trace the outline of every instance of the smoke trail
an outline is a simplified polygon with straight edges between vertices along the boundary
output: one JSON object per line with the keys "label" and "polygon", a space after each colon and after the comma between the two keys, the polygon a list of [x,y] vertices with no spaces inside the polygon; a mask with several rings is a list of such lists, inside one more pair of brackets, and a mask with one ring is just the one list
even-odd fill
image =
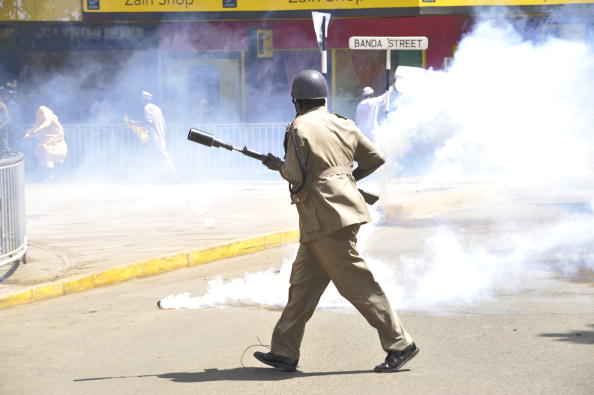
{"label": "smoke trail", "polygon": [[[160,300],[160,306],[165,309],[196,308],[211,306],[222,307],[232,305],[256,305],[272,307],[281,307],[287,302],[287,285],[289,281],[293,259],[284,259],[280,269],[273,268],[268,270],[254,273],[246,273],[244,277],[234,279],[226,283],[219,275],[208,283],[206,295],[194,297],[188,292],[168,296]],[[334,285],[330,284],[320,302],[319,308],[333,308],[342,309],[346,307],[345,302],[339,294]],[[363,251],[373,232],[372,227],[362,229],[358,236],[359,242],[363,247],[359,250]],[[371,214],[374,219],[379,218],[380,214],[377,210],[372,210]],[[297,253],[296,248],[292,256]]]}
{"label": "smoke trail", "polygon": [[[534,278],[535,274],[543,276],[542,272],[556,270],[569,277],[576,276],[581,269],[594,270],[594,249],[590,247],[594,242],[594,221],[591,208],[587,214],[573,214],[561,222],[539,227],[538,231],[517,230],[510,232],[495,233],[485,241],[478,243],[473,237],[442,225],[425,239],[420,253],[400,255],[398,264],[374,256],[365,260],[397,310],[418,310],[439,311],[445,308],[465,305],[493,297],[500,293],[538,288]],[[198,308],[210,306],[253,305],[281,308],[285,303],[292,261],[287,259],[279,270],[275,269],[254,273],[225,282],[219,277],[209,281],[205,296],[192,297],[189,292],[168,296],[160,301],[163,308]],[[349,303],[339,295],[335,287],[331,283],[319,302],[318,309],[353,310]]]}

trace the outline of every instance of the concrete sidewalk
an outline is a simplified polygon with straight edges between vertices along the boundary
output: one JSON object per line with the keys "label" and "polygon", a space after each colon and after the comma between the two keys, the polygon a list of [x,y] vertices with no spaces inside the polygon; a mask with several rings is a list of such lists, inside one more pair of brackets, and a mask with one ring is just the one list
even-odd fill
{"label": "concrete sidewalk", "polygon": [[[171,270],[256,251],[298,240],[296,210],[290,205],[286,183],[272,181],[204,183],[195,185],[43,184],[28,184],[26,188],[27,210],[28,264],[22,265],[0,285],[0,308],[21,304]],[[419,189],[414,179],[391,182],[381,201],[385,221],[392,223],[435,215],[503,197],[501,189],[493,186],[472,184],[446,186],[434,189]],[[372,192],[379,189],[372,183],[363,186]]]}

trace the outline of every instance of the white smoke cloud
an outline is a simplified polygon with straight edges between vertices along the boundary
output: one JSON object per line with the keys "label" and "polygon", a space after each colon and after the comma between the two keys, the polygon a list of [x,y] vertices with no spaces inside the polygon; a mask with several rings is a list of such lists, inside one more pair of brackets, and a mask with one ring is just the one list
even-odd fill
{"label": "white smoke cloud", "polygon": [[594,121],[591,115],[594,81],[594,54],[586,42],[554,38],[537,41],[523,39],[521,35],[510,23],[500,20],[488,20],[478,24],[474,31],[462,39],[450,68],[446,71],[427,70],[424,83],[418,85],[414,91],[399,98],[397,108],[378,132],[380,145],[389,147],[397,164],[391,167],[400,170],[402,157],[417,145],[426,144],[434,150],[426,182],[449,182],[469,172],[495,173],[508,184],[541,184],[572,175],[583,174],[592,163],[592,141],[591,132]]}
{"label": "white smoke cloud", "polygon": [[[490,298],[504,292],[513,292],[537,287],[533,277],[538,271],[558,270],[566,276],[575,276],[581,269],[594,270],[594,249],[590,247],[594,242],[594,219],[589,212],[587,215],[573,215],[561,222],[542,227],[536,232],[519,231],[496,234],[480,244],[461,233],[443,226],[439,228],[424,241],[424,246],[419,253],[401,255],[396,263],[377,258],[366,258],[369,267],[397,310],[416,310],[439,311],[445,308],[461,306]],[[281,308],[286,302],[292,260],[286,259],[280,268],[253,273],[226,282],[219,276],[209,282],[206,294],[195,298],[188,292],[167,296],[160,301],[163,308],[191,308],[251,305]],[[319,302],[318,308],[345,311],[354,309],[338,292],[331,283]],[[367,248],[364,241],[361,245],[361,250]],[[370,232],[375,228],[369,226]]]}
{"label": "white smoke cloud", "polygon": [[[378,144],[386,153],[391,178],[407,165],[403,158],[421,144],[432,149],[422,186],[451,183],[477,173],[485,180],[495,180],[511,187],[558,188],[559,182],[567,182],[591,172],[593,152],[592,130],[594,126],[590,108],[594,98],[594,54],[591,47],[582,39],[545,38],[542,29],[530,30],[532,37],[526,38],[522,30],[499,18],[486,18],[461,40],[450,68],[445,71],[429,70],[413,90],[398,99],[398,109],[390,114],[378,134]],[[366,261],[397,310],[438,310],[446,306],[459,306],[493,297],[499,293],[537,287],[532,276],[539,271],[556,270],[567,276],[573,276],[583,269],[594,270],[594,219],[591,205],[580,213],[565,212],[552,219],[543,219],[537,228],[523,225],[512,217],[502,217],[491,233],[479,241],[457,228],[442,225],[428,236],[419,252],[403,254],[387,263],[376,257]],[[193,298],[188,293],[163,299],[166,308],[220,306],[238,303],[281,307],[285,303],[290,265],[287,260],[278,273],[273,271],[250,274],[226,283],[220,279],[212,280],[205,296]],[[351,309],[331,285],[320,301],[320,308]],[[360,238],[360,250],[365,251],[372,227],[368,225]]]}
{"label": "white smoke cloud", "polygon": [[492,236],[479,246],[465,238],[463,234],[444,227],[439,229],[426,240],[424,252],[417,255],[400,256],[400,267],[387,284],[387,292],[393,294],[399,309],[434,309],[444,305],[462,305],[482,300],[504,292],[515,292],[539,286],[533,276],[540,271],[560,270],[564,275],[571,277],[576,275],[580,269],[594,270],[594,251],[589,247],[594,240],[594,221],[591,214],[584,216],[574,216],[531,232],[515,230],[509,233],[500,233]]}
{"label": "white smoke cloud", "polygon": [[[273,268],[264,271],[253,273],[247,273],[242,277],[226,282],[219,276],[208,282],[206,295],[194,297],[188,292],[184,292],[176,295],[170,295],[160,300],[161,307],[168,309],[181,308],[222,307],[232,305],[258,305],[272,307],[282,307],[287,301],[288,287],[293,259],[284,259],[280,269]],[[342,309],[348,307],[334,286],[330,284],[320,302],[319,308],[335,308]],[[373,227],[363,227],[358,235],[360,246],[359,250],[363,252],[373,234]],[[372,210],[371,214],[374,219],[379,218],[380,213],[376,210]],[[385,270],[389,267],[380,264],[379,270]],[[293,253],[293,258],[296,254],[297,249]]]}

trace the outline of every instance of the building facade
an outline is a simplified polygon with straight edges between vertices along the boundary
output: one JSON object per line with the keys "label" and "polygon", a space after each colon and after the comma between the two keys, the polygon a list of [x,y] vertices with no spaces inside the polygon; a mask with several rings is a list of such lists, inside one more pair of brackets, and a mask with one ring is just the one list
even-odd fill
{"label": "building facade", "polygon": [[[119,111],[134,115],[138,110],[135,99],[141,90],[152,91],[170,120],[177,122],[207,123],[268,122],[286,121],[294,115],[289,99],[290,84],[294,75],[305,68],[321,69],[321,58],[311,16],[312,10],[331,13],[328,31],[328,77],[331,89],[330,106],[333,111],[352,117],[358,95],[363,86],[370,86],[380,93],[386,84],[386,50],[360,51],[348,49],[350,36],[424,36],[430,43],[426,50],[391,51],[391,66],[406,65],[437,69],[444,69],[455,52],[457,42],[472,26],[476,9],[470,5],[511,5],[511,15],[527,5],[530,18],[541,19],[547,10],[539,7],[544,1],[523,0],[519,1],[401,0],[90,0],[61,0],[42,2],[31,0],[5,1],[0,18],[0,76],[3,81],[17,81],[33,107],[43,101],[51,104],[66,122],[87,122],[90,118],[89,110],[97,99],[107,97]],[[586,36],[593,29],[590,23],[580,23]],[[562,32],[565,27],[552,27]]]}

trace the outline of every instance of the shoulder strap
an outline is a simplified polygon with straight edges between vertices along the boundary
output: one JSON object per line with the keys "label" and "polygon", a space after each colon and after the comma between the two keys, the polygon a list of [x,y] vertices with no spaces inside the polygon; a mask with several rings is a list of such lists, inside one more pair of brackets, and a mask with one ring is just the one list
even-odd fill
{"label": "shoulder strap", "polygon": [[303,158],[303,154],[301,150],[301,147],[298,142],[298,137],[296,131],[297,130],[293,127],[293,123],[291,123],[288,128],[287,132],[287,136],[290,140],[294,148],[297,159],[298,160],[302,175],[302,182],[300,186],[294,189],[289,184],[289,190],[292,196],[298,193],[304,188],[306,183],[307,173],[305,167],[305,163]]}

